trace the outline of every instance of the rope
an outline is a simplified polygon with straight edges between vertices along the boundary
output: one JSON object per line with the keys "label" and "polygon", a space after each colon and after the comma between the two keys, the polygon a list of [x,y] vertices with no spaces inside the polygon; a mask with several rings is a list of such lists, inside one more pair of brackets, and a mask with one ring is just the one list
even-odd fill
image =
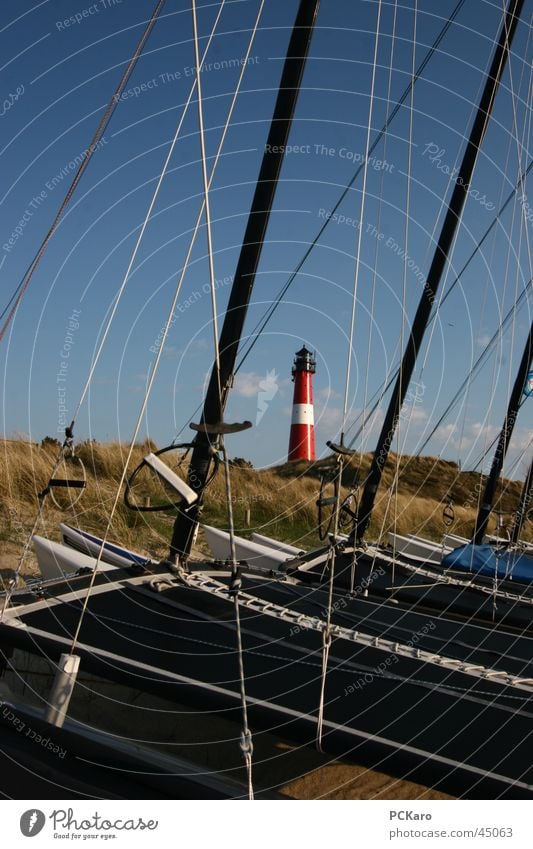
{"label": "rope", "polygon": [[[405,336],[405,323],[408,269],[409,228],[410,222],[411,196],[412,155],[413,141],[414,111],[414,83],[411,89],[409,108],[409,123],[407,167],[405,225],[404,234],[405,249],[403,275],[402,300],[401,350],[404,350]],[[415,70],[417,29],[417,19],[418,11],[417,0],[414,0],[413,19],[413,43],[411,76],[414,81]],[[399,477],[399,470],[400,456],[402,449],[400,441],[401,420],[400,416],[401,410],[397,410],[398,418],[397,442],[398,446],[397,473]],[[400,363],[400,376],[402,373],[402,367]],[[408,422],[406,430],[410,427]]]}
{"label": "rope", "polygon": [[370,155],[371,145],[370,139],[372,126],[379,41],[382,4],[381,0],[379,0],[378,5],[371,82],[369,108],[365,149],[365,156],[363,166],[363,180],[362,184],[356,259],[352,299],[349,340],[346,370],[342,420],[340,441],[342,446],[344,439],[344,432],[347,414],[351,368],[355,322],[355,316],[361,260],[361,250],[366,197],[366,191],[368,171],[368,163]]}
{"label": "rope", "polygon": [[[53,477],[64,456],[65,449],[70,446],[68,432],[72,433],[76,419],[90,386],[95,370],[114,319],[121,298],[127,283],[142,240],[165,175],[196,86],[195,78],[175,133],[145,217],[125,274],[116,296],[114,304],[106,325],[103,335],[90,368],[88,376],[74,413],[73,419],[67,433],[67,437],[60,451],[51,475]],[[40,523],[42,517],[44,505],[44,498],[40,502],[36,518],[26,542],[15,573],[15,581],[19,574],[30,547],[32,538]],[[201,219],[202,207],[193,236],[182,274],[179,281],[177,291],[179,293],[190,255]],[[203,55],[202,62],[204,61],[215,33],[225,0],[222,1]],[[118,496],[133,449],[132,443],[128,456],[113,508],[113,516],[116,509]],[[103,543],[95,567],[95,572],[91,581],[92,587],[103,549]],[[9,599],[5,599],[0,614],[0,621],[7,604]],[[164,334],[159,354],[164,343],[168,330],[168,326]],[[212,179],[218,159],[217,154],[211,177]],[[106,535],[109,531],[112,519],[112,515],[107,528]],[[156,373],[152,373],[150,388],[153,381]],[[173,309],[177,300],[177,293],[173,305]],[[155,360],[158,365],[160,356]],[[140,426],[138,422],[136,434]],[[226,125],[223,138],[227,129]],[[218,155],[221,149],[220,145]]]}
{"label": "rope", "polygon": [[[273,305],[266,311],[264,319],[260,320],[250,334],[251,340],[248,347],[236,368],[236,372],[240,369],[244,362],[251,352],[259,337],[302,267],[322,236],[334,214],[339,208],[364,168],[364,162],[355,171],[353,177],[344,189],[335,205],[332,209],[330,218],[326,219],[300,261],[280,291]],[[416,79],[419,78],[432,57],[461,8],[466,0],[460,0],[436,38],[417,70]],[[368,151],[369,155],[373,153],[403,104],[410,93],[411,83],[409,83],[382,127]]]}
{"label": "rope", "polygon": [[[193,234],[191,238],[185,263],[174,293],[161,338],[161,344],[155,358],[147,384],[144,397],[131,440],[128,452],[117,488],[116,495],[110,513],[106,529],[98,555],[73,639],[70,653],[74,653],[86,612],[90,595],[94,584],[104,548],[118,503],[139,430],[142,422],[169,331],[173,321],[173,317],[190,257],[199,228],[204,206],[202,202]],[[220,141],[208,184],[208,188],[213,178],[227,132],[247,62],[243,63],[237,86]],[[174,146],[199,75],[195,79],[184,112],[180,121],[164,167],[164,172],[168,166],[171,152]],[[199,67],[203,64],[216,29],[225,0],[222,1],[217,15]],[[263,6],[263,2],[258,14],[246,57],[248,57],[257,28]],[[159,179],[156,191],[158,191],[163,178]],[[150,209],[154,206],[152,201]]]}
{"label": "rope", "polygon": [[196,7],[196,0],[192,0],[192,15],[196,69],[199,133],[201,153],[202,175],[204,191],[204,208],[205,212],[208,256],[211,295],[213,330],[215,357],[219,398],[219,403],[221,398],[220,371],[220,361],[218,339],[218,330],[216,300],[215,275],[213,256],[213,252],[209,190],[209,183],[207,173],[204,126],[201,78],[201,65],[199,59],[199,50]]}
{"label": "rope", "polygon": [[[533,678],[515,675],[504,670],[495,670],[481,664],[465,661],[405,644],[379,636],[372,636],[360,630],[356,630],[332,623],[328,626],[327,620],[307,615],[241,591],[239,595],[239,605],[260,614],[280,620],[289,625],[296,625],[302,629],[322,633],[328,630],[332,637],[395,654],[401,657],[410,658],[486,681],[494,681],[499,684],[517,687],[533,694]],[[227,584],[214,578],[204,576],[200,573],[187,573],[179,578],[187,585],[195,589],[203,591],[229,601]]]}
{"label": "rope", "polygon": [[[523,140],[521,145],[519,140],[518,123],[516,109],[516,96],[515,87],[513,82],[511,56],[509,62],[509,84],[513,116],[513,132],[511,137],[516,141],[517,157],[517,164],[519,176],[518,182],[523,196],[524,190],[521,162],[521,147],[523,150]],[[522,250],[522,243],[525,225],[526,244],[528,251],[529,267],[530,275],[532,270],[527,218],[518,211],[519,230],[518,241],[518,248],[515,254],[518,259],[515,277],[515,297],[518,289],[521,270],[520,261]],[[513,357],[509,356],[508,360],[506,397],[510,399],[513,382],[513,375],[515,370],[513,366]],[[505,273],[505,286],[502,299],[505,295],[508,276],[510,275],[511,253],[511,238],[509,238]],[[510,350],[514,351],[514,346],[516,326],[516,317],[514,315],[511,329]],[[513,231],[519,198],[516,196],[513,210],[513,215],[510,233]],[[533,67],[530,67],[529,90],[528,94],[531,94],[531,84]],[[528,121],[524,119],[524,123],[522,141],[524,138]],[[508,448],[507,438],[503,447],[504,456]],[[525,213],[524,206],[520,204],[523,213]],[[496,361],[493,369],[496,373]],[[496,384],[496,375],[493,383]],[[481,500],[481,491],[479,496]]]}
{"label": "rope", "polygon": [[[443,284],[440,289],[440,293],[436,309],[439,310],[442,305],[448,277],[451,269],[456,246],[458,241],[459,233],[459,227],[457,227],[454,232],[447,255],[446,267]],[[485,137],[491,113],[496,96],[497,88],[493,87],[490,93],[490,96],[483,122],[482,132],[480,138],[482,141]],[[504,49],[499,59],[499,66],[495,70],[497,78],[501,75],[502,69],[510,52],[509,47],[508,30],[505,28],[505,37],[503,45]],[[434,330],[433,325],[430,330],[429,339],[426,345],[426,349],[422,360],[421,375],[424,371],[432,342]],[[479,158],[481,146],[481,141],[475,152],[471,176],[473,177]],[[504,6],[502,11],[504,27],[506,28],[507,14]],[[492,407],[493,396],[487,412],[487,418]],[[478,510],[479,508],[479,500],[482,494],[479,494],[478,501]],[[509,243],[508,262],[510,251],[510,245]],[[440,207],[444,204],[444,196]],[[507,10],[510,11],[510,5]],[[487,440],[487,434],[484,439]]]}
{"label": "rope", "polygon": [[[106,340],[111,328],[121,298],[127,283],[154,206],[186,116],[195,90],[197,85],[198,77],[195,77],[183,110],[160,175],[137,239],[123,279],[118,291],[103,334],[89,371],[88,377],[74,414],[75,420],[89,389],[97,365]],[[222,0],[209,38],[202,59],[202,63],[204,62],[219,21],[225,0]]]}
{"label": "rope", "polygon": [[[368,167],[371,145],[370,139],[372,124],[381,18],[382,2],[379,0],[377,12],[370,95],[362,184],[356,259],[352,298],[352,307],[351,312],[342,418],[340,437],[340,445],[344,444],[344,434],[348,405],[356,309],[360,265],[363,225],[365,208]],[[328,605],[327,610],[326,627],[323,634],[322,671],[317,723],[316,748],[321,752],[324,717],[325,691],[331,642],[331,623],[337,537],[338,533],[342,483],[343,457],[339,454],[333,537],[330,543],[330,551],[328,556],[329,570]]]}
{"label": "rope", "polygon": [[240,572],[237,564],[235,542],[233,507],[229,461],[224,442],[224,436],[220,436],[225,474],[226,497],[228,512],[231,564],[231,574],[229,588],[229,594],[233,599],[236,631],[240,700],[241,698],[242,721],[240,747],[247,773],[248,787],[248,800],[254,800],[253,779],[252,771],[253,767],[253,744],[252,735],[248,723],[246,688],[243,647],[239,603],[239,594],[242,584]]}
{"label": "rope", "polygon": [[[334,531],[333,538],[328,556],[329,570],[328,597],[327,611],[325,627],[323,633],[321,684],[320,691],[317,724],[316,747],[319,752],[323,752],[322,745],[323,725],[324,721],[325,691],[328,668],[329,656],[332,640],[331,623],[332,625],[332,607],[336,558],[336,540],[338,529],[338,523],[340,500],[341,478],[339,479],[336,510],[335,514]],[[339,462],[339,474],[342,475],[342,457]]]}
{"label": "rope", "polygon": [[[378,273],[378,263],[381,243],[379,239],[375,239],[375,244],[372,283],[372,289],[370,309],[370,315],[364,392],[362,409],[367,410],[370,364],[374,325],[373,319],[375,303]],[[396,38],[398,2],[395,0],[391,38],[391,46],[389,66],[386,104],[387,112],[390,108],[391,98],[394,57]],[[383,209],[383,195],[385,175],[385,169],[380,170],[380,183],[378,213],[376,227],[380,234]],[[362,454],[365,449],[365,438],[364,429],[366,425],[366,420],[363,424],[363,434],[361,442],[361,455],[359,459],[359,472],[361,472]],[[383,160],[386,161],[389,136],[387,131],[384,136],[383,153]]]}
{"label": "rope", "polygon": [[[91,577],[89,586],[72,641],[71,653],[74,653],[91,593],[101,561],[104,548],[111,527],[136,441],[141,425],[166,341],[169,330],[172,325],[173,316],[192,249],[200,223],[201,211],[190,243],[185,265],[176,287],[161,338],[161,344],[154,360],[135,427],[109,516],[107,525]],[[123,281],[105,330],[77,409],[78,411],[87,391],[105,340],[108,334],[121,295],[124,289],[137,252],[166,172],[197,82],[196,76],[176,130],[160,176],[146,215]],[[202,58],[203,63],[216,29],[225,0],[221,4]]]}
{"label": "rope", "polygon": [[[493,229],[500,219],[508,205],[515,196],[518,189],[518,182],[508,196],[482,237],[476,244],[474,249],[448,289],[443,295],[440,304],[440,308],[451,294],[451,293]],[[385,385],[377,389],[370,400],[373,401],[378,394],[380,396],[369,412],[363,419],[363,424],[358,430],[348,446],[352,447],[356,440],[359,436],[370,417],[376,411],[384,396],[392,384],[397,378],[399,371],[399,365],[390,379],[386,381]],[[347,429],[347,433],[351,430],[363,415],[363,411],[355,418],[353,423]],[[533,166],[533,158],[529,163],[524,175],[524,179],[528,176]],[[434,322],[438,314],[438,310],[435,309],[428,323],[428,326]]]}
{"label": "rope", "polygon": [[[521,256],[522,235],[525,234],[525,238],[527,250],[530,276],[532,272],[532,260],[528,221],[524,201],[526,189],[522,166],[522,155],[528,153],[525,145],[526,131],[529,139],[532,115],[531,104],[531,98],[533,82],[533,65],[530,64],[530,72],[528,96],[526,100],[526,111],[529,107],[529,118],[524,117],[524,122],[521,141],[519,140],[518,121],[516,103],[518,95],[515,91],[513,80],[512,65],[510,60],[509,65],[509,82],[513,115],[513,133],[516,143],[520,190],[521,194],[520,203],[522,211],[518,255]],[[509,375],[508,398],[510,394],[510,389],[512,377],[511,372],[511,358],[509,358]],[[516,281],[518,287],[518,279],[520,272],[520,264],[517,262]],[[530,23],[528,41],[531,34],[531,28],[532,16],[530,16]],[[522,396],[522,402],[518,405],[521,407],[525,399]],[[513,336],[515,324],[513,322]]]}
{"label": "rope", "polygon": [[[519,140],[518,123],[516,104],[517,95],[514,88],[512,69],[512,62],[510,61],[508,66],[509,68],[509,85],[511,92],[511,99],[513,114],[513,120],[514,138],[516,142],[518,167],[519,171],[519,181],[522,197],[524,197],[526,188],[522,168],[522,152],[526,153],[527,149],[524,144],[527,122],[525,117],[521,143]],[[521,202],[522,214],[522,220],[524,227],[527,249],[529,264],[529,271],[531,276],[532,270],[532,258],[528,222],[526,214],[525,205]],[[530,65],[530,71],[529,90],[526,104],[531,104],[531,98],[533,75],[533,65]],[[530,19],[528,42],[531,35],[531,27],[533,16]],[[529,125],[532,117],[531,105],[529,105]]]}
{"label": "rope", "polygon": [[[229,591],[234,601],[239,679],[239,686],[242,715],[242,724],[240,746],[247,773],[249,801],[254,799],[252,768],[253,742],[248,723],[243,649],[238,596],[241,580],[236,558],[233,508],[229,462],[223,436],[220,434],[219,440],[224,465],[230,541],[231,565],[231,577]],[[212,310],[213,330],[219,402],[221,408],[220,361],[218,335],[215,280],[209,197],[209,183],[207,174],[201,86],[201,67],[198,63],[198,38],[196,8],[196,0],[192,0],[192,12],[195,50],[195,57],[197,64],[198,94],[198,114],[204,190],[204,203],[206,222]]]}
{"label": "rope", "polygon": [[[252,350],[261,334],[311,253],[314,249],[328,226],[333,216],[349,193],[363,170],[363,162],[356,170],[353,176],[342,192],[332,210],[330,218],[326,219],[288,279],[279,292],[273,304],[269,307],[250,333],[250,341],[235,369],[235,375],[239,371]],[[464,4],[466,0],[459,0],[422,61],[416,70],[416,81],[420,77]],[[410,92],[411,83],[409,83],[385,121],[368,151],[370,155],[374,152],[404,103]],[[176,440],[201,407],[201,403],[181,428],[176,436]]]}
{"label": "rope", "polygon": [[48,231],[35,256],[3,312],[1,318],[3,318],[10,304],[14,301],[13,305],[0,331],[0,342],[1,342],[13,318],[38,265],[81,178],[109,123],[119,101],[122,93],[134,69],[166,0],[158,0],[147,25],[131,59],[130,60],[95,132],[89,146],[82,155],[82,160],[75,174],[71,184]]}
{"label": "rope", "polygon": [[[404,252],[402,290],[400,350],[405,350],[405,324],[408,272],[409,227],[410,221],[411,193],[413,132],[414,120],[414,84],[411,88],[409,107],[409,126],[407,148],[407,165],[404,240],[405,248]],[[391,504],[394,496],[394,515],[393,526],[396,534],[397,528],[400,464],[400,460],[402,452],[401,436],[402,422],[400,403],[400,399],[398,399],[396,438],[397,449],[394,476],[391,486]],[[418,6],[415,0],[413,12],[413,42],[411,72],[411,79],[414,80],[416,55],[417,21]],[[404,446],[410,424],[414,406],[413,402],[405,430]],[[393,586],[395,581],[395,561],[392,570],[392,580]],[[399,373],[402,380],[403,358],[401,359]],[[386,514],[384,512],[384,522]]]}

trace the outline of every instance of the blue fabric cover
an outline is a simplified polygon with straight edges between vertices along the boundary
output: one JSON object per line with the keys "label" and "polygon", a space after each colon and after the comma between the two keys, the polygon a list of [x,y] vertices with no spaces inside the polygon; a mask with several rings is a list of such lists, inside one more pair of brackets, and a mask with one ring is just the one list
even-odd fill
{"label": "blue fabric cover", "polygon": [[496,552],[492,546],[487,544],[481,545],[468,544],[455,549],[442,558],[442,566],[447,569],[454,568],[490,577],[497,575],[498,579],[509,578],[524,583],[533,582],[533,558],[517,552]]}

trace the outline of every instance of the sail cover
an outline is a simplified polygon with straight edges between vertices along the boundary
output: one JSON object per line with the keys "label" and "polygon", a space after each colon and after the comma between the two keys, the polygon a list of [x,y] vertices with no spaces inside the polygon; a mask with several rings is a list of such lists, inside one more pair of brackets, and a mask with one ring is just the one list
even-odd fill
{"label": "sail cover", "polygon": [[442,558],[442,566],[447,569],[459,569],[490,577],[507,578],[526,583],[533,582],[533,558],[515,551],[507,551],[497,550],[490,545],[485,544],[481,545],[468,544],[455,549]]}

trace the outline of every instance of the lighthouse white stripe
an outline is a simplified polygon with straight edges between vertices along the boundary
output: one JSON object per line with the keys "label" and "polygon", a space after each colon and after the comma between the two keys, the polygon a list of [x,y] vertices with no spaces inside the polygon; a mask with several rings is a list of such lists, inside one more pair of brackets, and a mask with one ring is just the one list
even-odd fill
{"label": "lighthouse white stripe", "polygon": [[297,404],[293,405],[291,424],[314,425],[314,413],[312,404]]}

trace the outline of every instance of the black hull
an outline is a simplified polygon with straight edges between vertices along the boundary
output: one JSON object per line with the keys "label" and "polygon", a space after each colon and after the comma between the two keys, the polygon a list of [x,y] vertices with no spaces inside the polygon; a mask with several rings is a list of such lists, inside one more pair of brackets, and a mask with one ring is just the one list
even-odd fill
{"label": "black hull", "polygon": [[[533,633],[533,596],[530,592],[530,587],[507,581],[500,582],[498,586],[500,593],[496,598],[492,594],[490,581],[476,577],[477,589],[438,581],[441,573],[433,564],[420,564],[405,557],[397,558],[392,568],[390,552],[384,551],[383,556],[361,553],[357,555],[357,563],[353,583],[357,595],[368,597],[377,601],[399,603],[419,612],[440,615],[460,621],[472,621],[482,625],[520,633]],[[336,561],[335,584],[339,591],[348,591],[352,585],[351,566],[353,558],[351,554],[340,554]],[[310,570],[296,573],[303,581],[311,583],[322,583],[325,577],[322,569],[315,567]],[[466,582],[473,579],[468,573],[448,573],[451,579]],[[431,573],[431,577],[418,573],[417,568]],[[520,597],[530,599],[532,603],[521,601]]]}
{"label": "black hull", "polygon": [[[182,759],[171,758],[139,746],[126,746],[109,735],[99,734],[76,723],[67,722],[62,729],[54,728],[45,722],[36,710],[4,702],[0,714],[0,792],[5,797],[13,799],[88,799],[243,799],[247,797],[247,787],[226,777],[207,772]],[[262,798],[275,798],[275,793],[264,793]],[[43,748],[40,738],[51,745]]]}
{"label": "black hull", "polygon": [[[327,679],[323,749],[334,756],[348,757],[388,769],[455,794],[516,797],[533,795],[533,769],[530,756],[533,725],[532,693],[371,647],[336,638],[332,645]],[[139,579],[92,595],[77,650],[84,667],[110,679],[207,712],[215,710],[238,720],[239,706],[233,609],[230,603],[185,586],[176,586],[159,594]],[[242,617],[247,693],[252,724],[298,743],[314,745],[321,679],[322,643],[321,635],[243,608]],[[533,640],[386,606],[337,594],[334,600],[335,622],[462,661],[506,671],[522,677],[533,677]],[[55,659],[68,648],[79,616],[80,601],[58,599],[59,604],[20,608],[25,628],[10,626],[9,619],[0,627],[0,640]],[[258,596],[314,617],[323,615],[327,597],[322,589],[247,578],[247,588]]]}

